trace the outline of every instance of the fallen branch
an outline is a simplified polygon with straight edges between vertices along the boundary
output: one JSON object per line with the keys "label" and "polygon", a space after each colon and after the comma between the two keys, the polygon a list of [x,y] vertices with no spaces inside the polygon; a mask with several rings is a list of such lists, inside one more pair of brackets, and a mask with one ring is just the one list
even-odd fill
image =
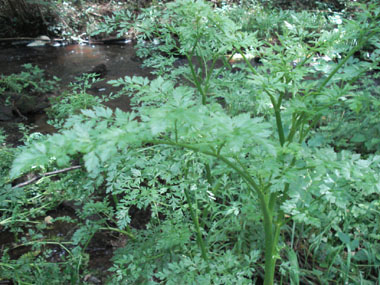
{"label": "fallen branch", "polygon": [[16,107],[14,102],[13,101],[12,106],[13,108],[20,117],[25,121],[29,120],[28,119],[27,117],[23,115],[17,107]]}
{"label": "fallen branch", "polygon": [[0,41],[12,41],[27,40],[34,40],[37,38],[33,37],[16,37],[12,38],[0,38]]}
{"label": "fallen branch", "polygon": [[103,15],[93,12],[88,12],[88,14],[98,17],[103,17]]}
{"label": "fallen branch", "polygon": [[62,169],[44,173],[40,175],[38,175],[29,180],[26,181],[18,184],[12,187],[12,189],[17,188],[23,187],[27,185],[31,184],[39,180],[44,177],[51,176],[57,174],[66,172],[77,169],[81,168],[83,166],[77,165],[76,166],[72,166],[67,168]]}
{"label": "fallen branch", "polygon": [[[12,38],[0,38],[0,42],[9,41],[16,41],[27,40],[34,41],[32,40],[37,40],[37,38],[35,37],[14,37]],[[55,41],[63,41],[66,39],[60,38],[53,38],[50,40]],[[43,41],[45,40],[40,40]]]}

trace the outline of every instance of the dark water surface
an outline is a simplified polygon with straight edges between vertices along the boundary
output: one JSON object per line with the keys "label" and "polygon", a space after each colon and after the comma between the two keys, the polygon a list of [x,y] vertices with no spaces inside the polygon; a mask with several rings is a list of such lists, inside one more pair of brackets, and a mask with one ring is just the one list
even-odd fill
{"label": "dark water surface", "polygon": [[60,47],[45,46],[43,47],[12,47],[0,48],[0,73],[7,75],[14,73],[20,72],[23,64],[30,63],[38,66],[49,74],[61,78],[63,84],[73,81],[74,77],[91,70],[97,65],[103,63],[106,65],[108,72],[106,78],[111,79],[127,75],[145,75],[149,74],[140,68],[140,62],[136,61],[135,51],[133,45],[129,44],[125,45],[71,45]]}
{"label": "dark water surface", "polygon": [[[36,65],[43,69],[48,76],[55,76],[61,79],[60,84],[60,90],[56,90],[55,95],[59,95],[69,84],[82,74],[91,72],[97,65],[104,64],[107,70],[101,82],[96,83],[89,93],[96,95],[102,95],[117,91],[119,90],[107,84],[107,81],[126,76],[150,76],[150,69],[141,69],[141,63],[136,56],[133,44],[125,44],[123,45],[70,45],[58,47],[49,46],[37,47],[16,46],[0,47],[0,74],[7,75],[23,71],[22,65],[29,63]],[[33,130],[44,133],[51,132],[53,129],[46,124],[46,115],[43,113],[28,115],[28,122],[38,126]],[[129,99],[126,95],[105,104],[113,109],[118,108],[128,112],[129,109]]]}

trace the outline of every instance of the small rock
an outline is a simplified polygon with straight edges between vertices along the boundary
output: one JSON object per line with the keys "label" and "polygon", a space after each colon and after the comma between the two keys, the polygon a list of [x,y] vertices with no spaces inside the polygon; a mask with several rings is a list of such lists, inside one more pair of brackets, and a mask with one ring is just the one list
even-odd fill
{"label": "small rock", "polygon": [[46,41],[50,41],[50,38],[49,37],[45,35],[42,35],[38,37],[37,36],[36,40]]}
{"label": "small rock", "polygon": [[22,95],[14,102],[14,105],[22,114],[26,114],[35,112],[36,111],[36,107],[38,103],[37,98],[33,96],[26,95]]}
{"label": "small rock", "polygon": [[47,216],[44,218],[44,222],[47,224],[52,224],[53,222],[52,223],[53,218],[51,216]]}
{"label": "small rock", "polygon": [[89,274],[88,274],[84,277],[84,281],[87,282],[95,284],[99,284],[102,282],[99,279]]}
{"label": "small rock", "polygon": [[28,44],[27,47],[39,47],[44,46],[48,43],[47,42],[39,40],[35,40],[37,41],[34,41]]}
{"label": "small rock", "polygon": [[11,101],[13,102],[13,106],[12,110],[14,111],[15,109],[23,115],[29,114],[32,113],[36,113],[50,106],[46,98],[37,96],[22,94],[17,94],[7,93],[10,94]]}
{"label": "small rock", "polygon": [[88,73],[94,73],[98,74],[98,77],[103,77],[105,76],[107,72],[107,68],[105,64],[103,63],[98,65],[97,65]]}
{"label": "small rock", "polygon": [[27,47],[37,47],[44,46],[50,42],[50,38],[47,36],[44,35],[37,37],[36,40],[32,41],[31,43],[27,44]]}

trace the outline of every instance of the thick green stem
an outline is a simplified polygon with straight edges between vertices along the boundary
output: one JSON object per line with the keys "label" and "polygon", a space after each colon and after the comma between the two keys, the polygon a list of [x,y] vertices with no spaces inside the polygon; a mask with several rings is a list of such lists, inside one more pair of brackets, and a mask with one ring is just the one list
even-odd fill
{"label": "thick green stem", "polygon": [[99,230],[107,230],[116,232],[126,235],[132,239],[132,240],[136,240],[136,237],[131,233],[129,229],[127,230],[120,230],[122,229],[106,226],[108,227],[100,227]]}
{"label": "thick green stem", "polygon": [[[285,142],[285,138],[282,121],[281,114],[280,106],[279,105],[275,100],[275,99],[269,91],[265,90],[271,101],[275,114],[277,129],[278,134],[281,147],[282,146],[283,146]],[[282,100],[282,95],[281,97],[280,95],[279,102]]]}
{"label": "thick green stem", "polygon": [[269,215],[269,219],[265,214],[264,217],[264,223],[265,245],[265,270],[264,285],[272,285],[274,280],[274,273],[276,260],[274,254],[273,255],[274,248],[276,245],[272,242],[274,242],[273,229],[272,219],[271,215]]}
{"label": "thick green stem", "polygon": [[207,96],[207,94],[210,86],[209,84],[211,76],[215,67],[215,64],[218,58],[218,56],[214,56],[213,59],[213,60],[210,68],[211,69],[206,72],[206,78],[204,82],[204,91]]}
{"label": "thick green stem", "polygon": [[112,196],[114,204],[115,204],[115,208],[117,208],[119,202],[117,196],[118,195],[113,194]]}
{"label": "thick green stem", "polygon": [[354,53],[360,50],[363,46],[377,31],[377,30],[373,31],[367,36],[369,37],[364,38],[364,34],[365,32],[364,30],[361,34],[360,40],[358,45],[350,51],[347,55],[334,69],[328,76],[321,84],[318,88],[316,92],[318,93],[322,92],[321,91],[328,83],[332,78],[340,69],[349,59]]}
{"label": "thick green stem", "polygon": [[205,105],[206,103],[206,93],[203,89],[201,85],[201,80],[198,76],[196,72],[193,64],[192,61],[193,56],[196,49],[199,41],[200,35],[198,35],[192,48],[191,52],[186,54],[186,57],[190,68],[194,83],[196,86],[202,97],[202,105]]}
{"label": "thick green stem", "polygon": [[202,258],[206,261],[208,260],[206,247],[204,242],[203,239],[202,234],[200,230],[200,227],[198,217],[195,212],[190,196],[187,189],[184,189],[184,192],[186,197],[190,212],[196,232],[198,246],[200,247],[201,251]]}
{"label": "thick green stem", "polygon": [[258,73],[247,58],[246,57],[245,55],[240,48],[236,48],[236,49],[240,55],[241,55],[243,59],[246,63],[251,72],[255,75],[258,75]]}
{"label": "thick green stem", "polygon": [[196,87],[200,93],[202,97],[202,105],[205,105],[206,103],[206,95],[203,89],[202,88],[200,80],[196,73],[194,66],[192,62],[192,54],[190,55],[186,55],[190,68],[194,83],[196,86]]}
{"label": "thick green stem", "polygon": [[223,156],[218,153],[201,149],[193,145],[186,144],[182,143],[177,143],[172,141],[156,140],[151,140],[146,143],[160,144],[176,146],[188,149],[208,155],[215,157],[223,162],[238,173],[247,183],[250,191],[255,192],[258,196],[260,204],[264,217],[264,219],[270,221],[270,224],[272,219],[263,191],[261,191],[261,187],[256,183],[248,173],[227,158]]}
{"label": "thick green stem", "polygon": [[211,173],[211,169],[209,163],[205,163],[206,178],[209,184],[212,185],[213,183],[213,181]]}
{"label": "thick green stem", "polygon": [[287,138],[287,142],[290,143],[292,142],[295,135],[299,129],[299,127],[303,121],[304,119],[305,114],[303,113],[299,115],[297,115],[295,116],[293,122],[292,121],[292,126]]}
{"label": "thick green stem", "polygon": [[[380,30],[376,29],[375,29],[370,32],[368,36],[365,37],[365,33],[369,30],[363,30],[359,38],[359,42],[357,46],[352,49],[347,55],[333,70],[327,77],[319,86],[316,90],[308,94],[307,96],[311,96],[318,95],[322,90],[330,81],[333,77],[354,54],[356,52],[360,50],[367,41],[375,35]],[[315,127],[315,126],[320,119],[322,115],[318,114],[313,118],[312,119],[310,124],[303,134],[303,138],[305,138],[313,127]],[[301,113],[297,123],[298,126],[306,120],[308,118],[303,114],[305,113]]]}
{"label": "thick green stem", "polygon": [[[265,270],[264,285],[272,285],[274,282],[274,276],[277,257],[277,250],[276,245],[277,247],[281,227],[282,225],[282,217],[280,222],[279,220],[274,227],[274,231],[272,231],[271,239],[270,243],[266,244],[265,261]],[[271,229],[272,229],[273,224],[270,225]]]}
{"label": "thick green stem", "polygon": [[[250,190],[258,195],[260,206],[264,219],[265,248],[265,279],[264,284],[269,285],[273,284],[274,276],[274,272],[276,261],[275,252],[276,244],[278,239],[273,234],[273,213],[270,211],[267,200],[264,193],[262,189],[245,170],[240,167],[225,157],[216,152],[204,150],[192,145],[170,141],[153,140],[148,143],[158,144],[162,144],[176,146],[198,152],[215,157],[226,164],[232,169],[236,171],[246,182]],[[195,214],[192,214],[194,221],[197,221]],[[191,207],[189,203],[190,211],[193,211]],[[188,202],[189,200],[188,196],[187,198]],[[200,234],[200,231],[197,233]]]}

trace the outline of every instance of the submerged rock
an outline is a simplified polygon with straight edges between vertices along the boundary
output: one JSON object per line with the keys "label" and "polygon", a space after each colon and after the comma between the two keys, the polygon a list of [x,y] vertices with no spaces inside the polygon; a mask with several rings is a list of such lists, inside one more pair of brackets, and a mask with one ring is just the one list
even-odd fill
{"label": "submerged rock", "polygon": [[27,47],[38,47],[47,45],[50,41],[50,38],[47,36],[43,36],[45,35],[41,36],[40,36],[36,38],[37,39],[33,41],[28,44],[27,43]]}
{"label": "submerged rock", "polygon": [[90,73],[95,73],[99,76],[97,77],[103,77],[105,76],[107,72],[107,68],[105,64],[104,63],[96,65],[91,71],[87,72]]}
{"label": "submerged rock", "polygon": [[39,96],[35,95],[21,94],[13,92],[4,92],[4,98],[7,98],[8,104],[5,103],[5,100],[1,100],[0,105],[0,121],[10,121],[18,117],[25,119],[27,119],[27,115],[37,113],[44,110],[45,108],[49,107],[49,103],[46,96]]}
{"label": "submerged rock", "polygon": [[47,36],[43,35],[38,37],[37,36],[36,40],[46,41],[50,41],[50,38]]}
{"label": "submerged rock", "polygon": [[37,112],[41,111],[49,106],[48,102],[42,98],[37,96],[23,95],[18,98],[14,103],[15,107],[23,114],[37,113]]}
{"label": "submerged rock", "polygon": [[48,43],[47,42],[39,40],[35,40],[37,41],[34,41],[28,44],[27,47],[37,47],[44,46]]}
{"label": "submerged rock", "polygon": [[3,105],[0,104],[0,121],[10,121],[14,119],[14,114],[13,116],[12,108],[11,106],[7,106]]}

